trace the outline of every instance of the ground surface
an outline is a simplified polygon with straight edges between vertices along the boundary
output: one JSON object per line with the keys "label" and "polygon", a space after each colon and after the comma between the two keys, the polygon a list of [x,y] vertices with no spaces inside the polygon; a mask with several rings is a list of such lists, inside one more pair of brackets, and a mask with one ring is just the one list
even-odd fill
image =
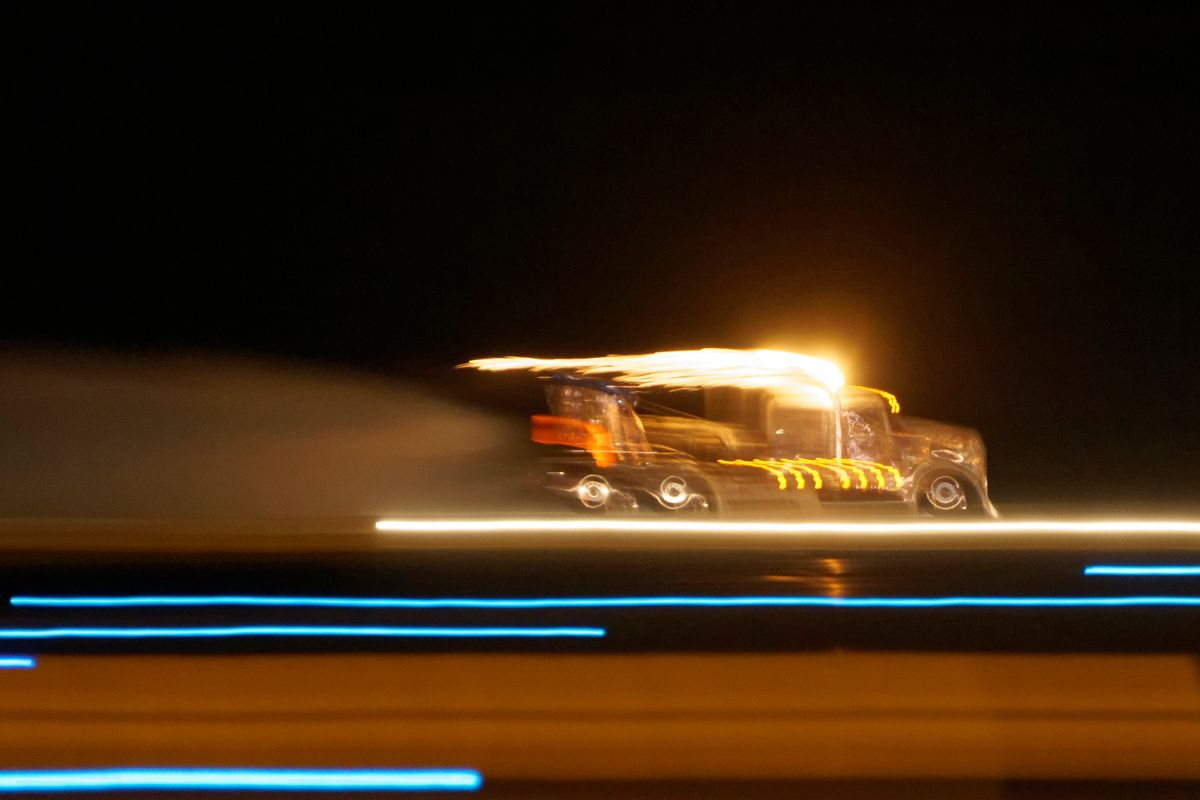
{"label": "ground surface", "polygon": [[[157,640],[8,639],[3,652],[36,655],[36,669],[0,672],[0,761],[5,768],[125,765],[454,766],[479,768],[493,793],[633,794],[801,791],[836,779],[863,796],[890,796],[887,787],[950,787],[972,796],[1039,796],[1081,787],[1117,792],[1127,780],[1167,797],[1200,776],[1200,606],[934,608],[738,607],[371,608],[235,606],[88,608],[13,607],[0,612],[2,629],[291,626],[582,627],[604,629],[604,637],[560,639],[398,639],[300,636]],[[555,598],[791,596],[897,599],[964,596],[1001,598],[1200,597],[1197,577],[1085,577],[1084,566],[1099,564],[1197,564],[1195,533],[1070,536],[1049,533],[873,536],[622,533],[394,534],[376,532],[368,519],[309,521],[105,522],[9,521],[0,526],[0,586],[6,596],[228,595],[354,598]]]}

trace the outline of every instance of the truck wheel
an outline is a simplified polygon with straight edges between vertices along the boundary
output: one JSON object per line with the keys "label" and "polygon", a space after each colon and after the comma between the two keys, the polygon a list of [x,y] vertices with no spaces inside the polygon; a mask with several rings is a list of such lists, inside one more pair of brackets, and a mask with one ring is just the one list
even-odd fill
{"label": "truck wheel", "polygon": [[584,477],[575,487],[575,494],[585,509],[594,510],[602,509],[610,500],[612,493],[611,486],[606,479],[598,475],[592,474]]}
{"label": "truck wheel", "polygon": [[918,504],[924,512],[933,515],[960,514],[970,510],[970,500],[971,492],[964,486],[963,481],[954,475],[940,472],[929,477],[922,482],[922,488],[918,497]]}
{"label": "truck wheel", "polygon": [[672,475],[663,479],[659,486],[656,498],[665,509],[675,512],[707,512],[713,510],[712,502],[702,486],[691,486],[686,479],[677,475]]}
{"label": "truck wheel", "polygon": [[598,513],[628,511],[637,511],[638,505],[635,498],[628,494],[613,488],[605,477],[595,474],[589,474],[580,480],[571,493],[580,502],[576,508],[588,513]]}

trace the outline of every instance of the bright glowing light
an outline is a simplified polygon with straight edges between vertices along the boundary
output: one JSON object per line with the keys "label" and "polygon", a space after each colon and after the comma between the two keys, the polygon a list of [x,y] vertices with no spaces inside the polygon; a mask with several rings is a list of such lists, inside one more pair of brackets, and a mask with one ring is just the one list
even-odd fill
{"label": "bright glowing light", "polygon": [[0,656],[0,669],[32,669],[36,664],[35,658],[26,656]]}
{"label": "bright glowing light", "polygon": [[524,598],[380,598],[225,596],[205,596],[57,597],[13,597],[12,605],[50,607],[255,606],[274,607],[396,608],[407,609],[479,609],[504,610],[582,608],[691,607],[847,607],[851,608],[1024,607],[1097,607],[1163,605],[1200,606],[1200,596],[1110,596],[1064,597],[953,596],[939,597],[869,597],[855,598],[820,596],[687,596]]}
{"label": "bright glowing light", "polygon": [[464,769],[274,769],[137,768],[44,770],[0,770],[0,792],[44,792],[142,790],[171,790],[190,791],[208,789],[216,790],[331,791],[429,791],[433,790],[472,791],[480,788],[483,779],[477,771]]}
{"label": "bright glowing light", "polygon": [[1078,535],[1158,533],[1200,535],[1200,521],[1122,520],[1068,521],[1063,520],[947,522],[938,521],[833,523],[829,522],[763,522],[666,520],[509,518],[505,519],[387,519],[376,522],[376,530],[383,532],[424,533],[551,533],[574,534],[582,532],[679,533],[714,534],[767,534],[888,535],[905,534],[939,536],[970,533],[989,534],[1064,534]]}
{"label": "bright glowing light", "polygon": [[1152,566],[1099,565],[1085,567],[1084,575],[1133,576],[1200,576],[1200,566]]}
{"label": "bright glowing light", "polygon": [[802,383],[817,383],[831,393],[845,384],[842,373],[833,363],[810,356],[782,351],[707,348],[697,350],[660,352],[640,355],[610,355],[601,357],[572,359],[547,359],[509,356],[497,358],[475,359],[459,366],[487,371],[526,370],[537,372],[568,371],[585,375],[608,375],[616,382],[639,387],[658,387],[672,389],[696,389],[715,386],[736,386],[744,388],[782,387]]}
{"label": "bright glowing light", "polygon": [[133,628],[129,627],[85,628],[0,629],[0,639],[113,638],[118,639],[169,638],[210,638],[272,636],[317,637],[453,638],[495,638],[518,637],[548,638],[563,637],[604,637],[605,631],[600,628],[570,627],[549,628],[491,627],[458,628],[452,627],[383,627],[301,626],[235,626],[226,627]]}

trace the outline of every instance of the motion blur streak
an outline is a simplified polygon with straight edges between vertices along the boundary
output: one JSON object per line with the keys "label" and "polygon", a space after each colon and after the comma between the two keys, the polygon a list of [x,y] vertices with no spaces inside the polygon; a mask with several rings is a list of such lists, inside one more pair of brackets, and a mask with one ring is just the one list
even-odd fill
{"label": "motion blur streak", "polygon": [[35,659],[31,657],[21,656],[0,656],[0,669],[30,669],[34,667],[36,663]]}
{"label": "motion blur streak", "polygon": [[1098,565],[1086,567],[1084,571],[1085,575],[1138,576],[1200,576],[1200,566],[1118,566]]}
{"label": "motion blur streak", "polygon": [[669,351],[638,355],[612,355],[601,357],[570,359],[549,359],[509,356],[496,358],[475,359],[459,366],[487,371],[526,370],[537,372],[570,370],[585,375],[617,374],[616,382],[642,387],[685,388],[702,388],[708,386],[739,386],[745,388],[758,388],[790,385],[798,381],[816,382],[832,393],[844,385],[844,377],[836,364],[810,356],[783,351],[763,350],[742,351],[717,348],[705,348],[691,351]]}
{"label": "motion blur streak", "polygon": [[150,768],[146,769],[116,769],[0,771],[0,792],[42,792],[125,790],[174,790],[225,789],[288,791],[305,790],[334,791],[415,791],[448,790],[473,791],[481,787],[482,779],[478,772],[463,769],[355,770]]}
{"label": "motion blur streak", "polygon": [[565,598],[447,598],[443,599],[234,596],[134,596],[130,597],[12,597],[13,606],[84,608],[88,607],[209,606],[327,607],[433,609],[456,608],[481,609],[534,609],[567,608],[816,606],[820,607],[893,608],[960,607],[1083,607],[1200,605],[1200,596],[1007,597],[997,596],[902,597],[888,598],[853,598],[818,596],[688,596]]}
{"label": "motion blur streak", "polygon": [[13,350],[0,345],[0,517],[80,518],[333,517],[364,514],[376,518],[397,512],[440,515],[446,507],[488,513],[496,509],[522,508],[525,422],[484,411],[429,388],[353,370],[211,355],[146,356]]}
{"label": "motion blur streak", "polygon": [[469,628],[434,627],[350,627],[328,626],[244,626],[240,627],[151,628],[61,628],[39,629],[0,629],[0,639],[117,638],[209,638],[259,636],[338,637],[478,638],[491,637],[603,637],[606,631],[598,628],[517,628],[495,627]]}
{"label": "motion blur streak", "polygon": [[438,533],[473,532],[535,533],[614,532],[670,533],[674,532],[726,534],[734,533],[779,534],[814,533],[843,534],[917,534],[1006,533],[1015,534],[1038,533],[1077,534],[1181,533],[1200,534],[1200,521],[1118,520],[1081,521],[899,522],[830,523],[826,522],[793,523],[789,522],[679,521],[591,519],[386,519],[376,522],[376,530],[383,532]]}

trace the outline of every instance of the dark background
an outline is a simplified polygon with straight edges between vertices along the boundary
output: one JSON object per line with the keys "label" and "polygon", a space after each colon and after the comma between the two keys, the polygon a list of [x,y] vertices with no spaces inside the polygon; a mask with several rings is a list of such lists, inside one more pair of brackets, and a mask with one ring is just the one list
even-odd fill
{"label": "dark background", "polygon": [[8,196],[17,208],[5,281],[0,340],[11,346],[89,348],[116,353],[191,350],[297,357],[438,383],[456,362],[484,355],[591,355],[696,346],[775,346],[834,357],[852,381],[895,390],[910,413],[977,426],[989,444],[993,495],[999,501],[1061,500],[1177,504],[1195,499],[1200,285],[1197,278],[1197,17],[1139,5],[903,4],[853,6],[693,3],[667,6],[554,4],[476,9],[466,5],[313,15],[177,4],[36,13],[12,28]]}

